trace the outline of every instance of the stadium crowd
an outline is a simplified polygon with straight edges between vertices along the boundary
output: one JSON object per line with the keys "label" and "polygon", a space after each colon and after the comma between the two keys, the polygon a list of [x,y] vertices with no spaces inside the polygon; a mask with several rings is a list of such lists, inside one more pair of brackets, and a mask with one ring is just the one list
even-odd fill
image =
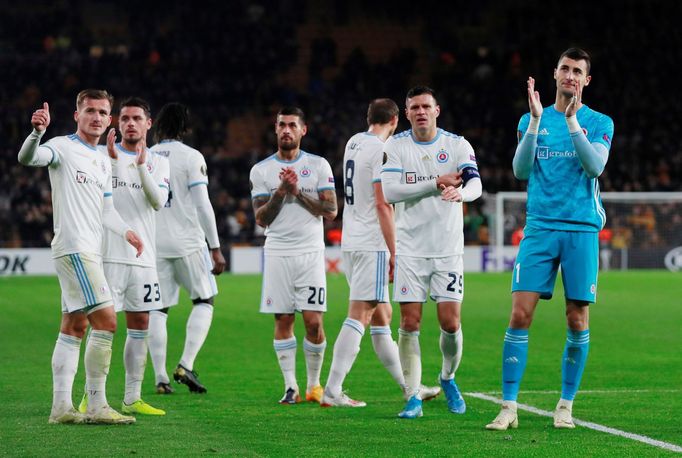
{"label": "stadium crowd", "polygon": [[[281,105],[298,104],[308,115],[308,134],[303,140],[303,149],[325,156],[333,167],[340,195],[344,144],[353,133],[364,129],[367,101],[383,95],[403,104],[405,90],[415,83],[427,83],[436,89],[442,110],[439,126],[468,138],[476,151],[485,192],[524,190],[525,183],[514,179],[511,168],[518,119],[527,109],[525,82],[528,74],[536,77],[544,106],[551,103],[554,81],[546,69],[553,67],[556,54],[570,45],[581,45],[593,54],[592,80],[583,99],[589,106],[612,115],[616,128],[610,160],[600,180],[601,191],[682,191],[682,142],[674,127],[682,117],[682,108],[671,94],[676,73],[668,70],[682,57],[682,32],[673,24],[682,11],[681,3],[655,1],[645,8],[636,8],[635,1],[592,3],[567,35],[552,21],[565,15],[564,6],[539,2],[487,2],[438,4],[435,16],[427,1],[419,12],[403,0],[369,18],[360,2],[290,0],[282,2],[237,1],[213,4],[210,10],[183,3],[170,3],[160,10],[152,3],[123,1],[74,6],[69,1],[43,2],[36,8],[5,8],[0,29],[0,64],[4,74],[0,94],[0,247],[48,246],[52,236],[50,191],[45,170],[20,167],[15,156],[30,127],[30,113],[47,100],[55,114],[48,137],[70,133],[76,93],[84,87],[105,88],[119,98],[138,94],[151,102],[154,113],[167,101],[179,101],[191,106],[195,129],[188,143],[202,151],[208,162],[210,190],[223,246],[262,242],[254,221],[246,172],[254,163],[271,154],[276,143],[273,126],[274,114]],[[488,209],[483,198],[467,208],[465,236],[467,243],[488,244]],[[622,216],[618,222],[666,219],[657,208],[633,207],[633,217]],[[378,57],[375,43],[355,43],[352,36],[362,36],[368,29],[386,43]],[[402,28],[413,31],[394,47],[394,37],[381,35]],[[340,218],[326,226],[331,242],[341,225]],[[407,128],[403,118],[398,131]]]}

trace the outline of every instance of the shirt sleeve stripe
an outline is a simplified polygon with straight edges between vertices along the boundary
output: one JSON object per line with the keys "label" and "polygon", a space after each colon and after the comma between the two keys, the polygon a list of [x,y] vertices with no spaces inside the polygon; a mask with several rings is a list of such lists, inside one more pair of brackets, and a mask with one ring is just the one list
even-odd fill
{"label": "shirt sleeve stripe", "polygon": [[188,188],[191,188],[198,185],[208,185],[208,182],[201,181],[199,182],[195,182],[188,185]]}
{"label": "shirt sleeve stripe", "polygon": [[403,169],[399,168],[385,168],[381,170],[381,173],[388,172],[397,172],[402,173],[403,171]]}
{"label": "shirt sleeve stripe", "polygon": [[335,187],[331,186],[328,186],[324,187],[320,187],[317,189],[318,191],[331,190],[335,190]]}
{"label": "shirt sleeve stripe", "polygon": [[110,192],[104,192],[103,196],[106,197],[111,197],[112,195],[112,193]]}

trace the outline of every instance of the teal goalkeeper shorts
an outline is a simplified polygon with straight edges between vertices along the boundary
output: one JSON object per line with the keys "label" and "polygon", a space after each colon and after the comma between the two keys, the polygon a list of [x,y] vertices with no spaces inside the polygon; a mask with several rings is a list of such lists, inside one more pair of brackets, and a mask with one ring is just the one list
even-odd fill
{"label": "teal goalkeeper shorts", "polygon": [[585,232],[550,230],[526,227],[515,262],[512,279],[512,292],[519,291],[537,292],[543,300],[552,297],[557,274],[560,266],[566,299],[596,303],[599,246],[598,248],[598,232]]}

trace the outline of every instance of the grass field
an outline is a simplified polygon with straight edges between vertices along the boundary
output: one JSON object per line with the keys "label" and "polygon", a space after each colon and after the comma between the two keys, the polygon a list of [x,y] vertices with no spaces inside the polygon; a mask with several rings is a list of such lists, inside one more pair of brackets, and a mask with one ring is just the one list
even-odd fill
{"label": "grass field", "polygon": [[[173,396],[154,395],[152,362],[148,362],[143,397],[153,405],[167,410],[168,415],[160,418],[141,417],[131,426],[47,425],[51,399],[51,357],[59,321],[59,286],[56,278],[0,278],[0,328],[2,359],[1,395],[3,420],[0,424],[0,456],[183,456],[203,455],[264,456],[660,456],[674,453],[663,448],[582,427],[572,430],[554,430],[550,418],[520,410],[520,429],[506,432],[487,432],[483,426],[497,414],[498,406],[492,402],[467,395],[468,412],[461,416],[448,413],[442,397],[425,404],[423,418],[412,421],[396,418],[403,405],[400,391],[374,355],[368,334],[345,386],[351,396],[369,402],[365,409],[324,409],[312,404],[281,406],[276,403],[284,389],[272,346],[272,317],[259,314],[260,276],[221,276],[213,326],[195,367],[208,389],[207,395],[192,395],[181,385]],[[576,418],[682,447],[682,422],[676,422],[682,409],[682,279],[677,273],[636,271],[603,273],[600,278],[599,303],[591,308],[591,348],[585,375],[573,409]],[[467,274],[466,297],[463,308],[464,356],[456,377],[460,387],[466,393],[485,393],[499,398],[502,342],[510,311],[509,274]],[[560,361],[565,339],[562,291],[558,284],[554,300],[541,302],[530,335],[529,359],[519,402],[552,411],[560,391]],[[347,310],[347,288],[344,277],[333,275],[328,278],[328,312],[324,318],[328,344],[323,373],[323,384],[331,361],[333,343]],[[432,385],[441,366],[434,307],[427,304],[421,337],[424,381]],[[108,397],[113,407],[120,408],[124,381],[122,358],[125,323],[120,319],[108,385]],[[169,316],[169,371],[175,366],[182,350],[188,308],[186,298]],[[302,352],[303,326],[298,322],[298,383],[305,387],[305,370]],[[81,363],[74,387],[74,402],[79,402],[85,380]],[[398,310],[392,328],[397,339]]]}

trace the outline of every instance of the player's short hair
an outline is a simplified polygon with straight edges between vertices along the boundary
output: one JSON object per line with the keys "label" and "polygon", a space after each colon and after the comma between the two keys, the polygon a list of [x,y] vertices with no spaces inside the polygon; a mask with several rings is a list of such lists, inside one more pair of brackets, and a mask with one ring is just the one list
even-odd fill
{"label": "player's short hair", "polygon": [[302,125],[306,124],[305,114],[302,109],[294,106],[285,106],[278,111],[277,116],[278,117],[281,115],[293,115],[299,118]]}
{"label": "player's short hair", "polygon": [[157,115],[155,123],[155,130],[154,137],[156,142],[166,139],[175,139],[182,140],[185,136],[191,132],[189,111],[188,107],[180,103],[172,102],[163,106]]}
{"label": "player's short hair", "polygon": [[562,53],[559,57],[558,61],[561,61],[562,58],[567,57],[571,59],[576,61],[583,60],[586,62],[587,74],[590,75],[591,65],[591,58],[589,54],[584,50],[580,48],[575,47],[571,47]]}
{"label": "player's short hair", "polygon": [[396,103],[390,98],[376,98],[370,104],[367,113],[367,121],[368,125],[377,124],[388,124],[394,116],[398,116],[399,112],[399,109]]}
{"label": "player's short hair", "polygon": [[151,118],[151,109],[149,103],[143,99],[139,97],[126,97],[120,104],[120,111],[125,107],[137,107],[141,108],[144,112],[147,118]]}
{"label": "player's short hair", "polygon": [[427,86],[415,86],[408,91],[406,97],[406,105],[408,100],[419,95],[427,94],[431,95],[436,103],[437,104],[436,94],[435,90]]}
{"label": "player's short hair", "polygon": [[76,106],[77,110],[79,109],[86,99],[90,99],[101,100],[105,99],[109,101],[110,107],[113,108],[114,101],[114,97],[105,90],[95,89],[86,89],[79,92],[77,96],[76,102]]}

